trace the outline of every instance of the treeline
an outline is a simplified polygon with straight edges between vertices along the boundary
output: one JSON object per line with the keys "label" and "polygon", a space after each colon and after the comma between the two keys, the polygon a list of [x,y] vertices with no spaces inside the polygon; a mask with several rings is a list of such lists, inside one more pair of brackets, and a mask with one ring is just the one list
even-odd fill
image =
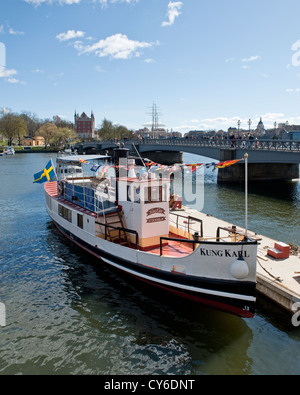
{"label": "treeline", "polygon": [[51,119],[45,119],[43,120],[38,118],[33,114],[25,112],[20,114],[14,113],[7,113],[1,116],[0,121],[0,135],[7,140],[8,145],[15,145],[13,144],[21,145],[21,142],[24,137],[31,137],[40,136],[44,137],[45,143],[45,147],[52,146],[56,148],[61,148],[67,143],[70,134],[74,138],[73,123],[62,120],[59,116],[55,116]]}
{"label": "treeline", "polygon": [[[20,114],[12,113],[0,114],[0,136],[7,140],[7,145],[20,145],[23,138],[28,136],[29,137],[42,136],[45,141],[45,148],[50,146],[59,149],[63,148],[68,142],[70,138],[72,142],[76,142],[80,141],[74,130],[74,123],[62,120],[59,116],[55,116],[51,119],[39,119],[35,114],[24,112]],[[114,125],[110,120],[104,119],[99,129],[95,130],[96,138],[102,140],[112,139],[117,140],[134,137],[134,132],[129,130],[124,126],[118,125]]]}

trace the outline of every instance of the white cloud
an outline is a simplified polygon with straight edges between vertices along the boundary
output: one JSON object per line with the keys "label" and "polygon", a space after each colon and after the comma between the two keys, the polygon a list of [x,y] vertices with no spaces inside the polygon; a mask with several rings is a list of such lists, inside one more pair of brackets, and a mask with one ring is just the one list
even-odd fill
{"label": "white cloud", "polygon": [[26,85],[26,83],[18,80],[15,78],[9,78],[8,77],[7,82],[15,84],[19,84]]}
{"label": "white cloud", "polygon": [[42,4],[48,4],[50,5],[54,3],[57,3],[61,5],[66,5],[79,4],[81,0],[23,0],[27,3],[32,5],[36,7],[41,5]]}
{"label": "white cloud", "polygon": [[131,40],[125,35],[119,33],[108,37],[97,42],[91,45],[83,45],[82,42],[77,41],[74,45],[74,48],[81,54],[88,53],[93,53],[99,57],[109,57],[115,59],[127,59],[134,56],[137,57],[141,55],[141,50],[146,48],[150,48],[155,44],[151,43],[142,41],[142,42]]}
{"label": "white cloud", "polygon": [[14,76],[18,74],[17,70],[13,69],[6,69],[5,67],[1,66],[0,67],[0,78],[4,78],[4,80],[10,83],[17,84],[15,83],[19,83],[25,85],[25,82],[20,81],[13,77]]}
{"label": "white cloud", "polygon": [[261,59],[261,57],[257,55],[253,56],[248,57],[250,58],[244,58],[243,57],[242,62],[251,62]]}
{"label": "white cloud", "polygon": [[183,4],[183,3],[179,1],[175,2],[170,1],[168,5],[168,9],[167,13],[168,21],[161,22],[163,27],[173,25],[174,22],[176,17],[177,17],[182,13],[178,10],[180,10]]}
{"label": "white cloud", "polygon": [[[12,28],[8,26],[8,25],[7,23],[8,32],[9,34],[14,35],[23,35],[26,34],[22,31],[17,31]],[[0,26],[0,33],[5,33],[5,28],[3,24],[1,25]]]}
{"label": "white cloud", "polygon": [[38,68],[31,71],[34,73],[39,74],[43,74],[44,72],[44,70],[38,69]]}
{"label": "white cloud", "polygon": [[56,38],[60,41],[65,41],[76,38],[80,37],[84,37],[85,33],[86,32],[81,31],[69,30],[65,33],[61,33],[56,36]]}
{"label": "white cloud", "polygon": [[95,3],[99,2],[103,7],[108,6],[109,3],[124,3],[131,4],[136,3],[140,0],[93,0],[94,4]]}
{"label": "white cloud", "polygon": [[22,31],[16,31],[12,28],[9,28],[9,34],[14,35],[24,35],[24,32]]}
{"label": "white cloud", "polygon": [[155,60],[150,58],[148,58],[144,60],[144,63],[155,63]]}
{"label": "white cloud", "polygon": [[300,88],[294,88],[290,89],[286,89],[286,92],[289,93],[300,92]]}
{"label": "white cloud", "polygon": [[95,67],[95,71],[100,73],[104,73],[106,71],[103,69],[98,65],[96,66]]}
{"label": "white cloud", "polygon": [[225,61],[226,63],[230,63],[234,61],[236,59],[233,57],[229,57],[231,58],[227,58]]}
{"label": "white cloud", "polygon": [[5,67],[1,66],[0,67],[0,78],[8,78],[12,77],[12,76],[17,74],[17,71],[13,69],[6,69]]}
{"label": "white cloud", "polygon": [[[217,130],[221,129],[225,131],[230,127],[237,128],[237,123],[240,119],[241,125],[241,130],[248,130],[249,126],[248,124],[249,118],[245,118],[236,116],[229,117],[223,116],[215,116],[217,117],[198,119],[192,119],[182,124],[173,127],[174,130],[179,130],[183,133],[187,132],[191,130]],[[261,117],[265,127],[266,128],[271,128],[274,126],[274,122],[281,123],[286,122],[288,117],[283,113],[274,113],[270,112],[263,114],[257,114],[251,118],[251,129],[256,128],[256,127]],[[300,117],[289,118],[288,120],[290,124],[299,124]]]}
{"label": "white cloud", "polygon": [[1,115],[7,114],[11,112],[11,109],[5,107],[1,107],[3,108],[0,108],[0,114],[3,114]]}
{"label": "white cloud", "polygon": [[[36,7],[40,6],[40,5],[44,4],[53,5],[51,4],[67,5],[78,4],[83,0],[23,0],[23,1]],[[136,3],[140,0],[92,0],[93,3],[99,3],[104,7],[108,5],[110,3],[124,3],[131,4]]]}

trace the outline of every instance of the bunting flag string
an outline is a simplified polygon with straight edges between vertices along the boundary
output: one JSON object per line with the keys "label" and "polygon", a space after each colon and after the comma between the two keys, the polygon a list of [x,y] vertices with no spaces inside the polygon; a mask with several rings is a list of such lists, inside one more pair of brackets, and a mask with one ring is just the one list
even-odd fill
{"label": "bunting flag string", "polygon": [[[181,164],[176,164],[172,166],[164,165],[154,162],[146,162],[144,167],[139,166],[135,166],[135,168],[141,168],[141,176],[146,172],[155,172],[161,170],[170,172],[170,174],[181,169],[187,168],[192,174],[198,169],[202,167],[208,168],[213,167],[213,171],[220,168],[224,168],[235,164],[245,159],[238,159],[236,160],[230,160],[222,162],[216,163],[217,162],[203,163]],[[130,170],[127,166],[121,165],[99,165],[92,162],[87,161],[83,159],[79,159],[79,162],[85,164],[92,165],[91,171],[97,172],[100,167],[102,175],[110,168],[114,168],[118,167],[126,170]]]}
{"label": "bunting flag string", "polygon": [[218,168],[224,168],[232,165],[244,159],[239,159],[237,160],[230,160],[223,162],[218,163],[214,168],[213,171],[214,171]]}

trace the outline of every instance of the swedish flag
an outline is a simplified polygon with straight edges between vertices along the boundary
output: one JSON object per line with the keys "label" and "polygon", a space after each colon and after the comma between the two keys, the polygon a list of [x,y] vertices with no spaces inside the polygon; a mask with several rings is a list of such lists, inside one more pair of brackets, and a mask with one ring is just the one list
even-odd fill
{"label": "swedish flag", "polygon": [[43,182],[49,181],[55,176],[55,172],[53,167],[52,160],[50,160],[42,171],[38,173],[34,174],[34,183],[45,183]]}

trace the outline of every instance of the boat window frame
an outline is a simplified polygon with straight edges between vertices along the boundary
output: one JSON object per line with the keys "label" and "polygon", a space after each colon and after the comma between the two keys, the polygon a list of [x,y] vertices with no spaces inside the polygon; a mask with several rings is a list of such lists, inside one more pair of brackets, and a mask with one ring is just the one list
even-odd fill
{"label": "boat window frame", "polygon": [[58,215],[60,216],[69,222],[72,223],[72,210],[71,210],[64,206],[60,204],[58,204]]}
{"label": "boat window frame", "polygon": [[82,214],[78,213],[77,214],[77,226],[82,229],[83,229],[84,225],[84,216]]}
{"label": "boat window frame", "polygon": [[[163,202],[162,195],[163,197],[163,194],[162,185],[154,185],[156,186],[150,185],[152,186],[146,186],[144,190],[145,203],[148,204],[152,203],[156,203]],[[154,190],[156,190],[156,195],[158,192],[158,195],[154,196]]]}

